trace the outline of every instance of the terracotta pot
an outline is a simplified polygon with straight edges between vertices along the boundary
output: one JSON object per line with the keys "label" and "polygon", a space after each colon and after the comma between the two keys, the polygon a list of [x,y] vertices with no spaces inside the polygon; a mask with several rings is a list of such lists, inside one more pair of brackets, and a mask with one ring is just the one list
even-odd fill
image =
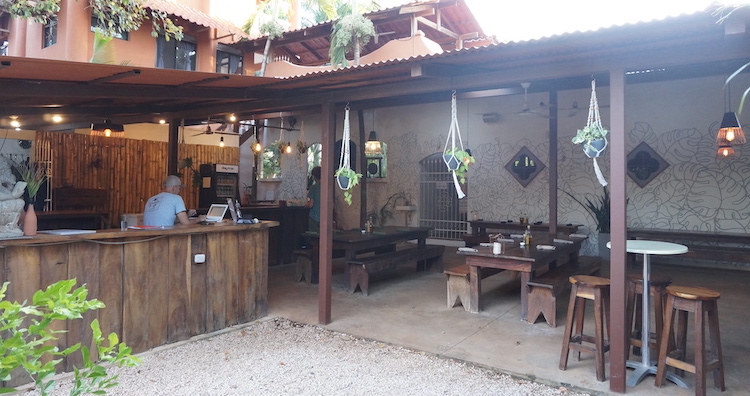
{"label": "terracotta pot", "polygon": [[28,204],[26,212],[24,216],[23,227],[23,232],[25,236],[33,236],[37,235],[38,225],[38,221],[34,206],[33,204]]}

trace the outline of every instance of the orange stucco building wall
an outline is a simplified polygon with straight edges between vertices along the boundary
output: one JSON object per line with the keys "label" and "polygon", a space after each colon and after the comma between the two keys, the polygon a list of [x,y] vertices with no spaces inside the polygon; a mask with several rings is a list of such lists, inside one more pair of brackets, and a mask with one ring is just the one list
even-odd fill
{"label": "orange stucco building wall", "polygon": [[[90,61],[93,51],[94,35],[91,31],[91,14],[86,1],[62,0],[58,20],[57,43],[43,49],[44,26],[31,20],[17,19],[11,20],[9,54],[13,56],[86,62]],[[156,39],[151,35],[152,25],[150,20],[146,20],[139,30],[130,32],[128,40],[113,39],[115,62],[144,67],[156,67]],[[214,29],[192,24],[183,25],[184,33],[194,38],[197,46],[196,67],[198,71],[215,72],[216,46],[220,40],[213,39],[216,35]],[[181,3],[205,12],[210,0],[182,0]]]}

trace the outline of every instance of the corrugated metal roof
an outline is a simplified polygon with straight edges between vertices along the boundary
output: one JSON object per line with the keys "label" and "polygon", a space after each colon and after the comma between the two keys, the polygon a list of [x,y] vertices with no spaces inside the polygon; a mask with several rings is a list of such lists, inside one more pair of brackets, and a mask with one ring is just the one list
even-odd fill
{"label": "corrugated metal roof", "polygon": [[248,38],[249,36],[232,23],[220,18],[210,16],[198,10],[179,3],[168,0],[144,0],[143,6],[156,10],[165,12],[171,15],[177,16],[197,25],[219,29],[224,32],[237,35],[236,39]]}
{"label": "corrugated metal roof", "polygon": [[543,39],[450,51],[436,55],[420,56],[405,60],[393,60],[285,79],[281,79],[145,68],[136,73],[133,66],[105,65],[8,57],[3,57],[0,73],[0,102],[5,103],[2,113],[23,115],[26,124],[43,125],[45,114],[56,111],[67,116],[71,122],[106,116],[120,122],[141,122],[156,113],[182,118],[216,116],[230,112],[247,115],[315,108],[322,101],[349,101],[354,106],[394,106],[439,100],[453,89],[465,94],[501,89],[506,93],[520,93],[519,81],[532,81],[532,91],[582,89],[590,86],[590,77],[596,73],[599,85],[606,86],[610,70],[643,71],[651,72],[627,75],[628,83],[684,78],[709,75],[726,75],[750,59],[747,32],[728,36],[713,15],[700,15],[562,35]]}
{"label": "corrugated metal roof", "polygon": [[[528,52],[534,52],[539,57],[559,56],[570,57],[579,52],[616,50],[621,51],[625,48],[646,45],[650,42],[663,42],[669,39],[698,41],[709,37],[702,37],[705,31],[716,25],[716,19],[707,13],[694,13],[689,15],[670,17],[654,21],[644,21],[602,28],[594,30],[559,34],[530,40],[486,45],[446,51],[440,54],[423,55],[405,59],[396,59],[355,66],[351,65],[345,68],[318,70],[308,74],[287,77],[282,79],[301,79],[329,74],[344,73],[358,70],[373,69],[391,65],[428,60],[444,63],[453,63],[453,59],[460,59],[459,64],[465,64],[466,55],[473,57],[479,62],[486,56],[489,62],[497,62],[498,55],[506,61],[516,58],[528,59]],[[690,30],[674,35],[674,24],[686,24],[685,20],[701,25],[701,29]],[[538,48],[545,48],[544,53],[540,52]],[[480,62],[475,67],[484,67]]]}

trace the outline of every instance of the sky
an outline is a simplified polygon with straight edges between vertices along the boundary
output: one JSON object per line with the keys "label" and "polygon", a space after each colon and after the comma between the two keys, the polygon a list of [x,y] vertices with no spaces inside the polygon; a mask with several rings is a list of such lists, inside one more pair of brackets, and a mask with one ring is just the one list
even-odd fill
{"label": "sky", "polygon": [[[535,0],[466,0],[467,4],[487,35],[494,35],[501,42],[529,40],[566,32],[593,30],[597,28],[656,19],[704,10],[715,1],[707,0]],[[381,6],[389,7],[410,2],[401,0],[380,0]]]}

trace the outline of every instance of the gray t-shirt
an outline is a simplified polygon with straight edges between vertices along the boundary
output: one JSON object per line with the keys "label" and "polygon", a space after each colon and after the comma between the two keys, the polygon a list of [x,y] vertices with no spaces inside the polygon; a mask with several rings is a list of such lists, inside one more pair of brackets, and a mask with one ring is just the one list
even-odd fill
{"label": "gray t-shirt", "polygon": [[153,226],[174,226],[177,214],[181,212],[185,212],[186,208],[182,197],[176,194],[166,192],[162,192],[148,199],[144,209],[144,225]]}

